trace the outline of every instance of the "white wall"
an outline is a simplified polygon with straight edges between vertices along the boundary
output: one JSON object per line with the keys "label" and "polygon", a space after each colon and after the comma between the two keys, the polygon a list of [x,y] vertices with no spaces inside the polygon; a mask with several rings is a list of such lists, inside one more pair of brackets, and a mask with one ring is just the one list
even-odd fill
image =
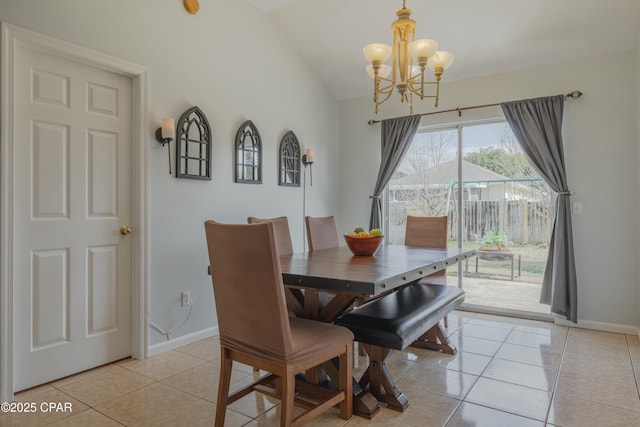
{"label": "white wall", "polygon": [[[585,92],[580,100],[569,100],[565,103],[564,132],[565,155],[569,187],[577,193],[572,200],[583,203],[584,214],[573,218],[578,285],[578,319],[585,324],[638,325],[638,215],[639,207],[638,142],[636,121],[640,121],[636,106],[638,74],[635,51],[574,62],[447,83],[441,87],[441,110],[445,109],[558,94],[578,90]],[[346,226],[368,223],[370,206],[367,192],[373,189],[380,157],[380,126],[367,126],[367,121],[375,116],[371,97],[342,102],[341,107],[341,149],[342,167],[341,220]],[[421,126],[502,117],[498,107],[464,112],[461,119],[454,112],[422,118]],[[381,118],[408,115],[408,107],[390,99],[381,109]],[[434,110],[431,101],[416,101],[416,114]]]}
{"label": "white wall", "polygon": [[[137,0],[66,0],[44,1],[4,0],[0,4],[0,20],[146,66],[149,70],[149,143],[151,147],[149,160],[150,310],[153,321],[166,330],[183,322],[189,310],[179,305],[179,291],[190,290],[195,304],[189,323],[174,333],[174,339],[214,327],[216,321],[210,278],[206,273],[208,262],[203,225],[205,219],[214,219],[225,222],[245,222],[248,215],[263,217],[288,215],[295,249],[302,250],[302,188],[277,186],[278,148],[281,137],[289,130],[294,131],[303,147],[314,147],[316,158],[313,187],[307,189],[307,215],[322,215],[338,213],[338,176],[332,172],[338,167],[339,105],[333,96],[272,26],[265,15],[244,1],[226,0],[202,3],[198,15],[189,15],[179,1]],[[213,140],[212,181],[178,179],[168,174],[167,149],[156,143],[153,134],[163,117],[172,116],[177,120],[182,112],[193,105],[199,106],[211,123]],[[263,185],[233,184],[233,141],[238,125],[250,118],[259,129],[263,144]],[[151,330],[150,345],[163,344],[165,337]]]}

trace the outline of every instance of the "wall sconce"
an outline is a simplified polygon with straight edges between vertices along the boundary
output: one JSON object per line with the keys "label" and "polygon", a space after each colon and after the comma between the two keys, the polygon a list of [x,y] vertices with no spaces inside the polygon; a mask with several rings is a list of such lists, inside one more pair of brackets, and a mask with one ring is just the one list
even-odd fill
{"label": "wall sconce", "polygon": [[161,127],[156,130],[155,136],[157,141],[163,145],[168,144],[169,172],[170,176],[171,174],[170,147],[170,141],[175,139],[175,123],[173,118],[164,118],[161,123]]}
{"label": "wall sconce", "polygon": [[311,167],[314,162],[314,150],[310,148],[306,148],[305,152],[306,153],[302,155],[302,162],[306,168],[307,164],[309,166],[310,170],[310,186],[312,186],[312,167]]}
{"label": "wall sconce", "polygon": [[303,250],[306,251],[306,232],[304,220],[306,216],[306,167],[309,166],[310,172],[310,186],[312,186],[312,165],[314,162],[314,150],[311,148],[305,148],[305,154],[302,155],[301,160],[305,168],[303,178],[303,233],[302,231],[303,239]]}

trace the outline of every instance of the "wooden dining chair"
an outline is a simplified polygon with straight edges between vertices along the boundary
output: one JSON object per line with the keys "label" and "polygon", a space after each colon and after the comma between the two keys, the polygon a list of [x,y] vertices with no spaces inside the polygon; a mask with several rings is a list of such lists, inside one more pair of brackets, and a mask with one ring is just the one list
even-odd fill
{"label": "wooden dining chair", "polygon": [[[405,245],[410,246],[433,248],[447,248],[448,216],[429,217],[407,216],[405,235]],[[426,284],[443,285],[447,284],[446,268],[427,276],[419,281],[421,283]],[[445,328],[448,327],[448,317],[445,315],[444,320]]]}
{"label": "wooden dining chair", "polygon": [[[306,216],[305,221],[309,251],[333,248],[340,246],[340,241],[334,216],[322,217],[314,217]],[[317,292],[317,304],[321,307],[326,307],[334,296],[325,292]],[[354,352],[354,365],[357,364],[357,360],[358,356],[366,356],[364,349],[356,344]],[[354,303],[355,308],[359,306],[363,303],[362,299],[357,299]]]}
{"label": "wooden dining chair", "polygon": [[248,224],[270,222],[274,224],[274,229],[278,252],[280,256],[293,254],[293,249],[287,216],[283,216],[274,218],[257,218],[250,215],[247,219]]}
{"label": "wooden dining chair", "polygon": [[[340,418],[349,419],[352,414],[352,370],[353,334],[346,328],[316,321],[288,316],[273,223],[241,224],[221,224],[214,221],[206,221],[205,226],[219,331],[221,351],[220,374],[216,412],[215,426],[223,427],[227,406],[255,390],[282,400],[280,426],[299,426],[339,403]],[[340,358],[333,389],[306,384],[303,391],[313,395],[311,400],[296,393],[296,374],[330,361],[336,357]],[[233,361],[265,370],[268,374],[253,383],[229,395],[230,383]],[[294,404],[309,410],[294,418],[293,413]]]}
{"label": "wooden dining chair", "polygon": [[[309,251],[340,247],[340,241],[334,216],[320,217],[315,217],[305,216],[305,222]],[[325,306],[331,299],[331,295],[324,292],[318,292],[318,302],[321,306]]]}
{"label": "wooden dining chair", "polygon": [[334,216],[322,217],[314,217],[306,216],[305,221],[307,236],[309,251],[326,249],[340,246],[340,241]]}
{"label": "wooden dining chair", "polygon": [[[251,224],[258,223],[270,222],[274,224],[274,232],[279,256],[293,255],[293,248],[287,216],[283,216],[274,218],[260,218],[249,216],[247,219],[247,223]],[[288,308],[291,316],[300,316],[303,310],[299,302],[304,298],[302,290],[296,289],[286,289],[285,294]]]}
{"label": "wooden dining chair", "polygon": [[[448,220],[447,216],[431,217],[407,216],[405,236],[405,245],[411,246],[442,249],[447,247],[447,242]],[[440,284],[446,285],[446,270],[442,270],[427,276],[423,279],[423,283]]]}

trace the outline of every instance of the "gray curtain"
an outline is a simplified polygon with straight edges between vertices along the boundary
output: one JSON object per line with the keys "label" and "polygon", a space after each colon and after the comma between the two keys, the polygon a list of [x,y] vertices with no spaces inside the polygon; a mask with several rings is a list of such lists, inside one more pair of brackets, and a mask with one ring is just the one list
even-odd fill
{"label": "gray curtain", "polygon": [[555,213],[547,262],[544,275],[540,302],[551,305],[551,312],[563,315],[570,321],[577,322],[577,289],[571,217],[570,191],[567,183],[561,131],[563,114],[564,95],[540,98],[503,103],[501,106],[506,119],[522,147],[532,166],[558,196],[555,205]]}
{"label": "gray curtain", "polygon": [[382,120],[381,129],[382,155],[377,179],[372,198],[372,206],[369,227],[371,229],[381,227],[382,212],[382,206],[380,198],[383,190],[401,162],[410,146],[419,124],[421,118],[420,114],[411,116],[401,117],[392,119]]}

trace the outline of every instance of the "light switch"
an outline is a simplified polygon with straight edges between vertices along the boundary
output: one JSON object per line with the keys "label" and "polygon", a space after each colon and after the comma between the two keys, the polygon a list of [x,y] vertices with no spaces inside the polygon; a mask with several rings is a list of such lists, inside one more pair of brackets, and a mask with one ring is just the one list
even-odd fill
{"label": "light switch", "polygon": [[581,202],[573,202],[573,213],[576,215],[582,215],[583,213],[583,207]]}

